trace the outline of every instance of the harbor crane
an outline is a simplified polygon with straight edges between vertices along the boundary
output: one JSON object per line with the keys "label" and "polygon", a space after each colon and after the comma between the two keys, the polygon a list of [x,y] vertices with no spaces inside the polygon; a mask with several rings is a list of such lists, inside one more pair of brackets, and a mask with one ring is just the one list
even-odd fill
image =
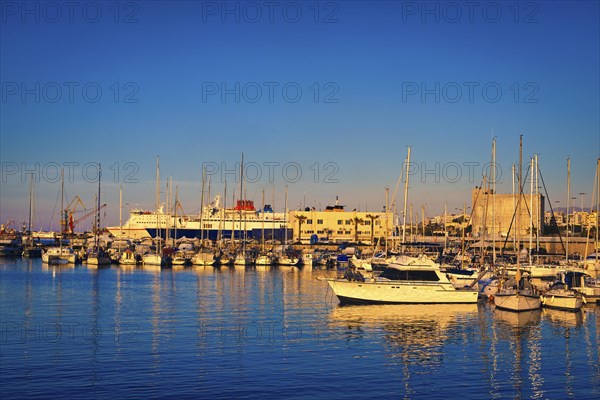
{"label": "harbor crane", "polygon": [[107,206],[107,204],[106,203],[101,205],[98,209],[94,208],[93,210],[87,213],[75,220],[72,219],[72,214],[70,215],[69,226],[69,233],[73,233],[76,225],[81,222],[93,215],[97,213],[97,211]]}

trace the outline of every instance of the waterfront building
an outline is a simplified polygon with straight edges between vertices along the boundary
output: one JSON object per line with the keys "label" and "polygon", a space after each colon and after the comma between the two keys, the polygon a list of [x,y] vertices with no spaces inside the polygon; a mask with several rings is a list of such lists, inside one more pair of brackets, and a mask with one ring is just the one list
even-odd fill
{"label": "waterfront building", "polygon": [[343,206],[336,203],[332,206],[328,206],[323,211],[307,208],[303,211],[299,210],[290,211],[288,228],[293,230],[293,240],[308,243],[316,236],[320,242],[340,243],[345,242],[358,242],[371,244],[391,235],[393,230],[393,216],[391,212],[354,211],[345,211]]}
{"label": "waterfront building", "polygon": [[[506,237],[515,233],[515,226],[519,227],[518,235],[524,236],[529,234],[530,224],[530,214],[533,219],[533,225],[534,233],[543,231],[545,211],[544,207],[545,197],[540,194],[522,194],[520,201],[518,197],[511,194],[495,194],[490,190],[486,190],[480,187],[477,187],[472,190],[472,233],[474,237],[489,236],[493,234],[497,237]],[[516,204],[518,204],[518,212],[515,214]],[[518,218],[518,224],[516,224],[516,218]]]}

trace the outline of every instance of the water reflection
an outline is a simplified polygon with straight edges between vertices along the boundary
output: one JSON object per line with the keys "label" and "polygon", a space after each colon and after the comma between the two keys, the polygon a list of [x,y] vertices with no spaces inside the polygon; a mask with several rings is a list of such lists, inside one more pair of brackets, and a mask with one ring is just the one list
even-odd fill
{"label": "water reflection", "polygon": [[584,314],[581,310],[576,312],[559,310],[544,308],[543,313],[544,318],[551,322],[553,325],[558,326],[574,328],[581,326],[584,320]]}
{"label": "water reflection", "polygon": [[[202,397],[243,397],[242,389],[254,394],[266,392],[271,398],[291,397],[311,379],[327,397],[361,398],[361,391],[348,388],[348,371],[358,371],[366,381],[373,383],[372,397],[401,391],[405,397],[456,397],[464,393],[464,398],[600,398],[599,341],[599,308],[586,308],[581,314],[549,310],[518,314],[497,310],[487,305],[422,305],[338,306],[335,298],[328,304],[328,284],[315,278],[336,272],[285,266],[235,268],[193,267],[180,271],[112,268],[99,270],[84,267],[44,266],[36,260],[14,265],[0,261],[0,316],[5,325],[1,371],[13,393],[31,394],[21,383],[24,376],[38,382],[36,391],[58,397],[67,388],[84,385],[99,394],[129,397],[133,386],[146,388],[148,397],[166,397],[194,391]],[[62,340],[40,335],[54,335],[53,325],[64,327]],[[24,342],[20,330],[21,323],[32,327]]]}
{"label": "water reflection", "polygon": [[463,304],[461,305],[383,305],[361,306],[338,306],[331,311],[331,321],[335,326],[347,329],[349,340],[363,337],[365,332],[372,331],[381,332],[385,337],[389,352],[388,356],[393,362],[397,361],[403,364],[414,364],[438,366],[441,362],[444,342],[459,333],[459,324],[466,319],[477,319],[478,309],[477,304]]}
{"label": "water reflection", "polygon": [[[508,341],[510,353],[505,361],[508,365],[502,365],[503,354],[498,354],[499,359],[495,361],[496,375],[500,375],[497,370],[509,367],[510,381],[516,393],[514,398],[523,398],[526,391],[524,378],[527,377],[531,386],[532,398],[538,398],[543,396],[543,380],[540,375],[541,364],[540,333],[539,325],[541,320],[541,309],[522,312],[515,312],[497,309],[493,309],[495,336],[498,340]],[[498,397],[500,393],[496,392],[493,397]],[[496,387],[503,387],[499,383]]]}
{"label": "water reflection", "polygon": [[565,311],[549,309],[543,309],[544,318],[550,323],[550,329],[557,339],[555,343],[556,347],[560,346],[562,341],[564,344],[564,352],[561,350],[556,353],[564,354],[564,363],[561,361],[558,365],[564,365],[564,396],[567,398],[575,398],[575,393],[574,389],[575,383],[575,370],[573,365],[572,344],[571,344],[573,332],[581,328],[584,321],[584,314],[581,310],[577,312]]}

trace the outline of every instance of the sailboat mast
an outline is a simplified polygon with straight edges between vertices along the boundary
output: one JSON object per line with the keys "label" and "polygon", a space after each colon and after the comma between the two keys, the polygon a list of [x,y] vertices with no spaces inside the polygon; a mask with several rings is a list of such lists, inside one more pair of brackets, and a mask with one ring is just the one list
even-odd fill
{"label": "sailboat mast", "polygon": [[447,245],[447,241],[448,237],[447,232],[447,202],[445,202],[444,209],[444,252],[446,251]]}
{"label": "sailboat mast", "polygon": [[120,235],[122,235],[122,185],[120,185],[119,198],[119,227]]}
{"label": "sailboat mast", "polygon": [[411,148],[409,145],[407,152],[405,181],[404,196],[403,222],[402,246],[402,251],[404,251],[404,245],[406,237],[406,215],[408,199],[409,172],[410,162]]}
{"label": "sailboat mast", "polygon": [[[482,184],[483,191],[486,195],[485,196],[483,215],[481,226],[482,226],[481,235],[480,258],[480,262],[482,266],[484,261],[485,245],[487,229],[487,214],[489,194],[489,182],[487,181],[487,177],[484,173],[483,178],[483,186]],[[481,188],[480,191],[481,193]]]}
{"label": "sailboat mast", "polygon": [[566,234],[566,252],[565,256],[566,258],[566,262],[568,262],[569,256],[569,229],[570,231],[569,224],[569,212],[570,206],[569,208],[570,198],[570,158],[567,158],[567,192],[566,215],[566,225],[567,229]]}
{"label": "sailboat mast", "polygon": [[159,156],[157,156],[156,159],[156,172],[155,193],[155,209],[158,213],[160,199],[160,195],[159,194],[160,190],[159,181],[160,177],[159,170]]}
{"label": "sailboat mast", "polygon": [[542,215],[540,214],[541,206],[541,196],[539,196],[539,190],[538,173],[539,169],[538,162],[538,157],[537,153],[534,157],[535,161],[535,195],[537,200],[537,204],[535,209],[536,213],[536,220],[535,218],[537,228],[536,231],[536,238],[537,260],[539,261],[540,237],[541,232],[542,234],[542,226],[541,221]]}
{"label": "sailboat mast", "polygon": [[462,240],[461,261],[461,268],[465,269],[464,268],[465,256],[465,244],[466,246],[465,239],[465,232],[467,224],[466,217],[466,203],[463,204],[462,227]]}
{"label": "sailboat mast", "polygon": [[496,230],[495,211],[496,183],[496,140],[497,139],[493,138],[492,143],[492,155],[491,176],[492,190],[491,188],[492,200],[492,242],[493,246],[492,259],[492,266],[494,266],[496,261],[496,236],[497,228]]}
{"label": "sailboat mast", "polygon": [[522,139],[523,135],[520,135],[519,154],[519,163],[518,186],[518,197],[516,210],[515,232],[517,244],[517,265],[518,281],[520,277],[520,270],[519,272],[520,264],[520,234],[519,230],[520,226],[520,203],[522,191]]}
{"label": "sailboat mast", "polygon": [[[413,230],[413,217],[414,217],[412,201],[410,204],[409,210],[410,214],[409,225],[409,233],[410,241],[414,242],[415,240]],[[403,241],[403,247],[404,245],[404,239]]]}
{"label": "sailboat mast", "polygon": [[99,162],[98,167],[98,190],[97,201],[96,208],[97,206],[96,224],[95,247],[95,251],[98,252],[99,250],[99,245],[100,223],[100,209],[101,181],[101,165]]}
{"label": "sailboat mast", "polygon": [[[243,228],[244,232],[243,237],[243,250],[244,258],[246,254],[246,250],[247,232],[247,223],[246,225],[247,220],[246,215],[244,215],[244,219]],[[247,195],[246,190],[244,190],[244,201],[246,201]]]}
{"label": "sailboat mast", "polygon": [[30,176],[30,182],[29,201],[29,211],[28,232],[31,238],[33,237],[31,231],[32,211],[32,207],[33,187],[33,174],[29,174]]}
{"label": "sailboat mast", "polygon": [[[271,224],[272,226],[272,235],[271,239],[274,247],[275,239],[275,226],[274,217],[273,215],[273,220]],[[275,207],[275,189],[273,184],[272,189],[272,202],[271,206],[273,210],[273,214],[274,213]]]}
{"label": "sailboat mast", "polygon": [[262,226],[261,245],[261,251],[265,252],[264,251],[264,238],[265,218],[265,193],[263,188],[262,193]]}
{"label": "sailboat mast", "polygon": [[425,241],[425,206],[424,203],[421,207],[421,214],[422,231],[423,241]]}
{"label": "sailboat mast", "polygon": [[239,205],[240,229],[240,239],[243,239],[243,235],[241,231],[242,229],[242,206],[244,203],[245,199],[243,198],[244,194],[243,190],[244,172],[244,156],[242,152],[241,156],[240,171],[240,198]]}
{"label": "sailboat mast", "polygon": [[156,161],[156,212],[155,210],[156,218],[156,236],[157,242],[155,245],[155,254],[158,255],[160,246],[160,230],[159,213],[158,213],[160,202],[160,185],[159,181],[160,177],[159,166],[159,156],[157,156]]}
{"label": "sailboat mast", "polygon": [[285,195],[284,206],[285,210],[284,219],[284,225],[285,229],[284,234],[284,249],[287,244],[287,230],[288,232],[287,225],[288,208],[287,205],[288,187],[286,184],[285,189]]}
{"label": "sailboat mast", "polygon": [[533,241],[533,211],[534,209],[533,204],[534,182],[534,158],[531,158],[530,165],[530,202],[531,206],[530,217],[529,253],[529,264],[532,265]]}
{"label": "sailboat mast", "polygon": [[385,256],[387,257],[388,248],[389,232],[389,217],[388,217],[390,213],[389,204],[389,187],[386,187],[385,192],[385,202],[386,200],[385,213],[386,213],[385,220],[386,225],[385,228]]}
{"label": "sailboat mast", "polygon": [[223,206],[221,210],[221,217],[220,226],[221,232],[219,235],[219,245],[222,240],[223,232],[222,233],[223,227],[223,226],[227,226],[226,223],[226,213],[227,185],[227,181],[225,178],[224,187],[224,193]]}
{"label": "sailboat mast", "polygon": [[175,243],[177,238],[177,216],[178,196],[178,185],[176,185],[175,190],[175,195],[174,214],[174,228],[173,243],[173,247],[175,247]]}
{"label": "sailboat mast", "polygon": [[[61,169],[61,209],[60,207],[61,213],[61,220],[63,220],[64,208],[64,169]],[[60,255],[62,256],[62,244],[64,237],[63,237],[66,230],[66,220],[64,220],[64,225],[62,222],[61,225],[61,229],[62,229],[60,237],[59,247],[60,251]]]}
{"label": "sailboat mast", "polygon": [[200,245],[202,248],[204,236],[203,235],[203,226],[204,204],[204,188],[206,176],[206,169],[207,168],[203,167],[202,172],[202,178],[201,197],[200,218]]}
{"label": "sailboat mast", "polygon": [[[515,177],[516,173],[514,164],[512,164],[511,167],[512,186],[513,202],[513,208],[515,211],[515,215],[517,215],[516,210],[516,196]],[[515,223],[515,232],[513,232],[513,248],[516,252],[517,251],[516,238],[516,220]]]}

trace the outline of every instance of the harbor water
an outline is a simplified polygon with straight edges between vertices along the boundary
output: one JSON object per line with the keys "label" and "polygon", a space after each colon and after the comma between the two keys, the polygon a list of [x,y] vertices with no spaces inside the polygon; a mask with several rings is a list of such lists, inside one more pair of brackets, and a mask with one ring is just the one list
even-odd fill
{"label": "harbor water", "polygon": [[383,398],[472,399],[520,398],[569,399],[600,399],[600,312],[598,306],[586,306],[582,312],[572,313],[545,309],[527,313],[500,312],[484,301],[476,305],[341,306],[320,276],[331,276],[335,272],[304,267],[197,267],[178,270],[152,270],[116,267],[97,269],[84,266],[46,266],[38,259],[0,258],[0,398],[75,398],[274,398],[379,399]]}

